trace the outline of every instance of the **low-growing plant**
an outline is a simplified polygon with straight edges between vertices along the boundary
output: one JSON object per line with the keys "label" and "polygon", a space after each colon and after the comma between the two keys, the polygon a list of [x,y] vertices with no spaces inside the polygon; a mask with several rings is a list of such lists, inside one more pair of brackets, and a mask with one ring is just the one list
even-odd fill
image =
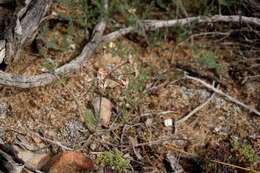
{"label": "low-growing plant", "polygon": [[97,121],[96,123],[96,119],[94,115],[91,110],[87,109],[85,109],[84,115],[84,119],[86,126],[91,128],[95,128]]}
{"label": "low-growing plant", "polygon": [[97,156],[96,161],[97,164],[103,166],[108,166],[115,170],[115,171],[122,172],[127,172],[127,171],[130,167],[130,162],[127,158],[126,160],[123,156],[123,153],[117,150],[115,151],[106,151]]}
{"label": "low-growing plant", "polygon": [[235,140],[234,139],[231,143],[232,148],[231,149],[232,152],[236,154],[236,157],[240,159],[241,161],[253,163],[257,161],[260,161],[260,157],[256,154],[254,150],[250,144],[242,144],[238,142],[240,141]]}
{"label": "low-growing plant", "polygon": [[212,70],[216,70],[218,73],[221,68],[221,66],[218,62],[217,64],[217,55],[212,51],[206,50],[202,50],[196,55],[197,57],[197,62],[204,68]]}

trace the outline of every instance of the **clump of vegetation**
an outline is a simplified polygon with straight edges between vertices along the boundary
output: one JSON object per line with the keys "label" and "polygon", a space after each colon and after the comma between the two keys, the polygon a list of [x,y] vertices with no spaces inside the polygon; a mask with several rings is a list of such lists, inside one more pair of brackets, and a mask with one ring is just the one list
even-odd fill
{"label": "clump of vegetation", "polygon": [[126,159],[123,157],[123,153],[119,151],[106,151],[97,156],[96,162],[98,165],[111,167],[113,169],[116,171],[121,172],[126,172],[130,167],[130,161]]}
{"label": "clump of vegetation", "polygon": [[234,140],[231,142],[232,149],[231,147],[231,150],[234,154],[235,152],[236,157],[240,159],[240,160],[244,162],[248,162],[252,163],[258,161],[260,161],[260,157],[256,155],[254,150],[250,144],[242,144],[238,142],[240,141]]}
{"label": "clump of vegetation", "polygon": [[197,56],[197,62],[204,68],[211,70],[216,70],[218,73],[220,69],[221,71],[221,66],[218,62],[217,64],[217,58],[216,54],[213,51],[203,50],[199,52]]}
{"label": "clump of vegetation", "polygon": [[148,83],[152,78],[152,69],[151,67],[146,65],[140,60],[139,55],[136,49],[130,46],[128,46],[123,43],[119,43],[116,47],[112,48],[112,56],[119,56],[123,59],[127,61],[132,61],[132,64],[128,64],[122,67],[123,72],[127,74],[128,74],[127,81],[127,85],[122,91],[122,98],[120,106],[121,113],[125,121],[128,121],[128,115],[137,112],[137,111],[144,102],[146,95],[147,97],[146,86]]}

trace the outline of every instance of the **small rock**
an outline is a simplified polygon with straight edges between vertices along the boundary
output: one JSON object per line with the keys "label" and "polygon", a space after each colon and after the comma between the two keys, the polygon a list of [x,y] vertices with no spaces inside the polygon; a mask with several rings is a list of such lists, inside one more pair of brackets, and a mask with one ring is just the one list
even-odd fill
{"label": "small rock", "polygon": [[8,104],[6,103],[0,103],[0,118],[6,118],[8,110]]}
{"label": "small rock", "polygon": [[96,144],[92,143],[90,146],[90,149],[93,151],[95,151],[96,147],[97,148]]}
{"label": "small rock", "polygon": [[164,125],[167,127],[169,127],[173,126],[173,120],[171,119],[165,119],[164,121]]}

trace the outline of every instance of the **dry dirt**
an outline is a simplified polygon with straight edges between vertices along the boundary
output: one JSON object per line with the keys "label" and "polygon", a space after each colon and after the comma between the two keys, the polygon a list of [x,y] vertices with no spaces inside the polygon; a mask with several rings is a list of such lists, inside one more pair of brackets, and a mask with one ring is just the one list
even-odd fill
{"label": "dry dirt", "polygon": [[[1,87],[1,103],[9,106],[6,115],[0,115],[0,138],[6,143],[19,143],[21,136],[38,148],[45,147],[51,144],[32,134],[33,131],[55,141],[59,141],[64,145],[77,150],[85,151],[94,159],[97,153],[117,148],[130,158],[133,169],[149,172],[153,170],[161,172],[166,169],[164,164],[165,154],[173,152],[181,157],[188,158],[183,152],[199,155],[204,152],[218,152],[216,148],[208,146],[217,146],[227,139],[236,139],[249,141],[253,148],[256,155],[260,154],[259,117],[217,95],[209,104],[184,123],[173,128],[167,128],[163,125],[163,121],[168,118],[176,119],[187,114],[210,97],[211,92],[198,83],[184,79],[182,74],[176,69],[176,64],[182,64],[197,72],[201,78],[209,83],[213,81],[202,76],[209,76],[222,82],[219,87],[230,95],[254,107],[259,107],[259,100],[260,82],[256,80],[249,82],[242,86],[230,74],[230,67],[236,58],[235,47],[214,47],[218,54],[218,61],[223,69],[218,73],[204,68],[195,62],[191,47],[186,43],[176,48],[176,42],[168,41],[160,43],[160,47],[150,48],[145,48],[127,39],[123,39],[109,44],[100,46],[95,56],[73,75],[64,77],[48,86],[30,89],[21,89],[5,87]],[[84,123],[80,109],[85,108],[93,111],[91,104],[94,98],[99,96],[107,97],[113,104],[113,116],[108,130],[99,128],[102,132],[91,136]],[[27,75],[46,70],[42,64],[42,57],[29,49],[22,51],[21,61],[9,68],[8,71]],[[54,61],[61,62],[65,55],[51,57]],[[129,49],[136,51],[126,55],[120,54]],[[122,52],[114,52],[119,45],[123,45]],[[259,169],[259,162],[249,166],[255,169]],[[196,40],[201,44],[208,44],[206,40]],[[131,146],[135,144],[141,144],[134,151]],[[163,140],[167,136],[173,136],[175,139]],[[229,161],[226,157],[223,161]],[[53,145],[54,150],[58,147]]]}

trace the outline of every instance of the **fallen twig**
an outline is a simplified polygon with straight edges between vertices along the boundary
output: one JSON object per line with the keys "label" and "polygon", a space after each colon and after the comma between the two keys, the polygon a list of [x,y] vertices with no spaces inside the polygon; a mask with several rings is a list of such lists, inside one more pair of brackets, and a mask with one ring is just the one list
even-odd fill
{"label": "fallen twig", "polygon": [[211,100],[215,97],[216,93],[213,93],[204,103],[198,106],[194,109],[187,115],[183,117],[180,117],[182,118],[176,120],[175,123],[177,125],[184,122],[195,114],[199,111],[209,103],[210,103]]}
{"label": "fallen twig", "polygon": [[140,116],[143,117],[154,115],[164,115],[172,113],[175,113],[177,111],[163,111],[161,112],[156,112],[152,113],[154,112],[149,112],[141,114]]}
{"label": "fallen twig", "polygon": [[260,116],[260,112],[254,108],[251,107],[241,102],[237,99],[227,94],[211,85],[200,79],[195,77],[190,76],[186,74],[185,77],[188,79],[198,82],[202,84],[209,89],[222,96],[226,98],[232,102],[248,110],[249,110],[250,114],[252,112],[259,116]]}
{"label": "fallen twig", "polygon": [[260,173],[260,172],[249,168],[245,168],[240,166],[228,163],[216,160],[208,160],[214,163],[220,164],[226,166],[233,168],[242,170],[252,173]]}
{"label": "fallen twig", "polygon": [[42,136],[34,132],[30,132],[29,130],[29,134],[30,133],[32,137],[36,136],[43,140],[44,141],[45,141],[52,144],[56,145],[60,147],[64,150],[67,150],[72,151],[73,149],[66,146],[61,143],[62,142],[52,140],[48,138]]}
{"label": "fallen twig", "polygon": [[161,144],[161,143],[171,140],[179,140],[181,139],[174,137],[176,136],[170,136],[166,137],[163,137],[157,140],[153,141],[147,142],[136,144],[133,145],[133,147],[134,147],[149,146]]}

